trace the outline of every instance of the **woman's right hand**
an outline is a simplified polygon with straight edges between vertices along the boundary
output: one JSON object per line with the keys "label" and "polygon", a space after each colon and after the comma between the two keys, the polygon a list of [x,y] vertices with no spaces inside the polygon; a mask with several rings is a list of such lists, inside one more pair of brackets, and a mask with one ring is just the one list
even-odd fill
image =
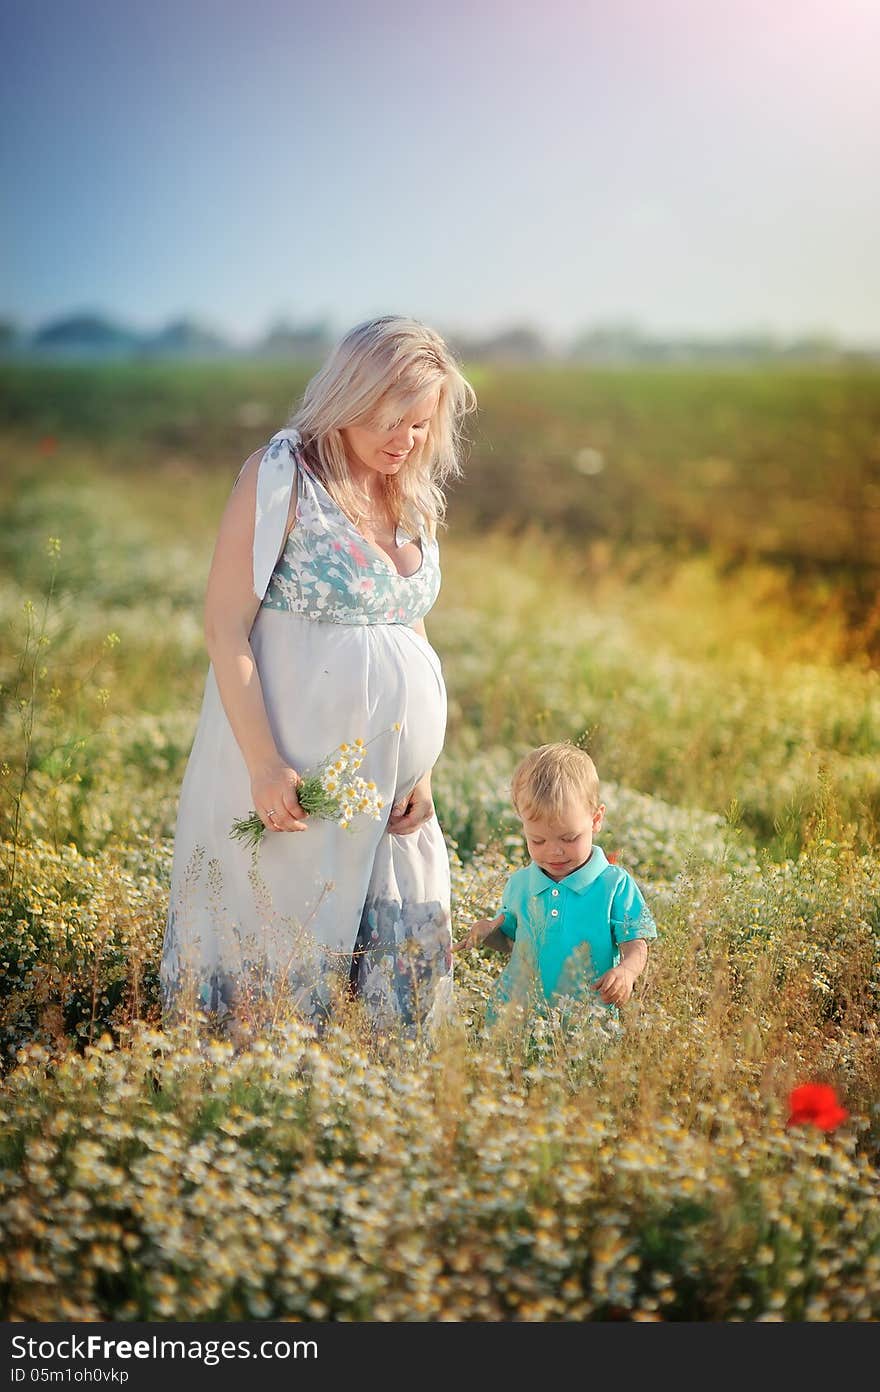
{"label": "woman's right hand", "polygon": [[268,831],[303,831],[307,829],[306,819],[308,815],[299,802],[296,790],[302,780],[297,771],[279,759],[276,763],[262,766],[251,774],[251,788],[253,805]]}

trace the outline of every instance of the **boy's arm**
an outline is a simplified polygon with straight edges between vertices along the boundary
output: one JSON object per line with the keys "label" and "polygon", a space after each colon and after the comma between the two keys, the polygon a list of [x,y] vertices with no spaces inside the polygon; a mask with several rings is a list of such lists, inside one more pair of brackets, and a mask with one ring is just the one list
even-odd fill
{"label": "boy's arm", "polygon": [[[501,911],[494,919],[482,919],[474,923],[464,939],[453,945],[453,952],[475,946],[485,946],[505,953],[509,955],[513,949],[516,930],[516,917],[510,907],[510,880],[502,893]],[[502,928],[502,924],[506,926],[507,932]]]}
{"label": "boy's arm", "polygon": [[513,951],[514,937],[502,930],[501,924],[510,920],[510,913],[502,909],[501,913],[492,921],[493,925],[492,931],[482,939],[481,945],[505,952],[509,955]]}
{"label": "boy's arm", "polygon": [[503,911],[493,919],[482,919],[473,924],[466,937],[453,945],[453,952],[476,946],[488,947],[509,953],[513,950],[513,939],[501,930],[501,925],[507,916]]}
{"label": "boy's arm", "polygon": [[634,982],[647,963],[648,953],[647,942],[643,939],[632,939],[620,945],[621,961],[602,975],[595,983],[595,987],[605,1004],[621,1005],[626,1003],[632,994]]}
{"label": "boy's arm", "polygon": [[629,942],[621,942],[620,949],[620,966],[621,972],[627,972],[633,981],[640,976],[647,965],[647,943],[644,938],[629,938]]}
{"label": "boy's arm", "polygon": [[639,976],[646,966],[648,958],[648,945],[646,939],[640,938],[623,942],[620,946],[621,961],[619,967],[629,973],[633,981]]}
{"label": "boy's arm", "polygon": [[615,892],[611,907],[611,921],[612,933],[620,954],[620,962],[600,977],[595,986],[605,1004],[624,1005],[631,995],[634,983],[646,966],[648,958],[648,939],[656,938],[657,932],[653,917],[638,887],[630,875],[626,875]]}
{"label": "boy's arm", "polygon": [[638,969],[642,970],[647,959],[647,940],[657,938],[657,928],[652,914],[638,886],[632,876],[625,872],[614,893],[611,905],[611,925],[614,941],[627,965],[634,965],[639,956],[633,953],[633,948],[642,943],[639,953],[645,954]]}

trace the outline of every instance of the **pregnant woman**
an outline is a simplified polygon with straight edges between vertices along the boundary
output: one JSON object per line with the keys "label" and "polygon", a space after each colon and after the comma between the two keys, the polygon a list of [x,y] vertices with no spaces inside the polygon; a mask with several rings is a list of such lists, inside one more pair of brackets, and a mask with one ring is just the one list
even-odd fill
{"label": "pregnant woman", "polygon": [[[344,338],[309,384],[289,424],[244,463],[224,512],[207,585],[205,630],[210,662],[202,709],[180,796],[160,982],[166,1019],[184,1018],[191,1008],[246,1027],[269,1017],[283,1000],[320,1028],[341,993],[359,996],[373,1026],[418,1034],[438,1023],[452,996],[449,860],[431,798],[431,770],[443,746],[447,699],[439,660],[423,627],[440,587],[437,528],[444,511],[443,484],[458,473],[463,419],[477,401],[443,338],[415,320],[387,316],[358,326]],[[349,827],[307,815],[296,796],[301,777],[340,745],[360,739],[367,745],[359,775],[374,783],[388,813],[379,821],[357,816]],[[232,823],[255,808],[265,828],[256,854],[229,835]]]}

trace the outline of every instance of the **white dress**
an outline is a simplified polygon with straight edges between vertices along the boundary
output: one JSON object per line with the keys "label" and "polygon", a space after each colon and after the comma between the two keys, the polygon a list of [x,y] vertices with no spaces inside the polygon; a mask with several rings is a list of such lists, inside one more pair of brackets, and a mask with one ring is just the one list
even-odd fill
{"label": "white dress", "polygon": [[[412,1035],[433,1028],[450,1006],[452,984],[449,862],[436,815],[411,834],[390,835],[384,820],[357,816],[348,829],[311,816],[306,832],[265,832],[257,854],[229,835],[232,822],[252,809],[249,774],[223,708],[212,667],[208,672],[201,714],[181,790],[160,978],[165,1018],[180,1018],[187,1009],[266,1020],[266,1003],[286,999],[317,1026],[331,1014],[334,986],[358,995],[376,1027],[395,1026]],[[431,768],[442,750],[446,721],[446,694],[439,658],[429,643],[409,626],[431,608],[441,583],[436,540],[420,534],[421,564],[413,576],[399,576],[389,558],[360,535],[303,459],[296,430],[275,435],[260,466],[254,548],[255,588],[264,594],[250,636],[271,727],[281,756],[301,774],[313,769],[343,742],[368,742],[360,776],[375,781],[388,813]],[[296,523],[273,565],[279,525],[283,532],[294,474],[297,487]]]}

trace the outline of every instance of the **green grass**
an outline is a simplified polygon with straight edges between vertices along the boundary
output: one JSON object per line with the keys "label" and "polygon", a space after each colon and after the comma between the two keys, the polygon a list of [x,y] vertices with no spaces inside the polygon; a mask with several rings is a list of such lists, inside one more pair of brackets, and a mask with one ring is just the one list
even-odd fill
{"label": "green grass", "polygon": [[[0,842],[0,1314],[6,1319],[868,1319],[878,1317],[880,884],[878,871],[880,680],[868,654],[872,623],[826,556],[821,529],[795,528],[808,565],[762,558],[743,507],[740,542],[725,543],[723,496],[760,499],[784,533],[778,500],[800,467],[806,491],[859,489],[870,512],[878,388],[866,375],[481,373],[477,443],[442,545],[444,589],[427,622],[450,691],[448,740],[433,783],[452,862],[455,934],[496,906],[505,875],[525,856],[507,789],[517,755],[543,740],[584,737],[598,764],[609,815],[602,840],[638,876],[661,931],[620,1040],[605,1040],[586,1016],[567,1032],[553,1015],[490,1038],[481,1020],[500,963],[488,952],[457,961],[457,1018],[432,1048],[371,1037],[355,1007],[319,1043],[292,1025],[265,1029],[241,1049],[161,1032],[156,989],[176,804],[207,668],[200,611],[217,521],[237,466],[258,441],[251,426],[224,433],[241,400],[268,399],[269,371],[248,369],[8,376],[3,389],[19,415],[5,438],[0,545]],[[833,1136],[785,1126],[788,1088],[814,1077],[835,1084],[851,1117]],[[835,420],[843,454],[798,463]],[[695,461],[722,457],[734,468],[700,494]],[[564,471],[572,450],[601,450],[603,473]],[[217,454],[193,445],[209,403]],[[287,369],[277,371],[271,410],[287,400]],[[68,425],[56,446],[38,441],[62,417]]]}
{"label": "green grass", "polygon": [[[853,610],[862,616],[880,564],[880,373],[867,369],[592,369],[552,366],[511,370],[482,365],[473,372],[481,403],[466,477],[453,492],[450,514],[457,526],[540,525],[573,538],[579,548],[605,540],[613,546],[659,548],[675,557],[694,546],[712,545],[734,561],[763,555],[802,571],[816,568],[849,577]],[[7,364],[0,375],[0,418],[10,430],[9,469],[18,474],[20,450],[50,436],[64,453],[85,446],[122,474],[140,464],[175,476],[183,470],[230,472],[286,420],[310,373],[306,364],[240,362],[219,365],[158,363],[40,367]]]}

